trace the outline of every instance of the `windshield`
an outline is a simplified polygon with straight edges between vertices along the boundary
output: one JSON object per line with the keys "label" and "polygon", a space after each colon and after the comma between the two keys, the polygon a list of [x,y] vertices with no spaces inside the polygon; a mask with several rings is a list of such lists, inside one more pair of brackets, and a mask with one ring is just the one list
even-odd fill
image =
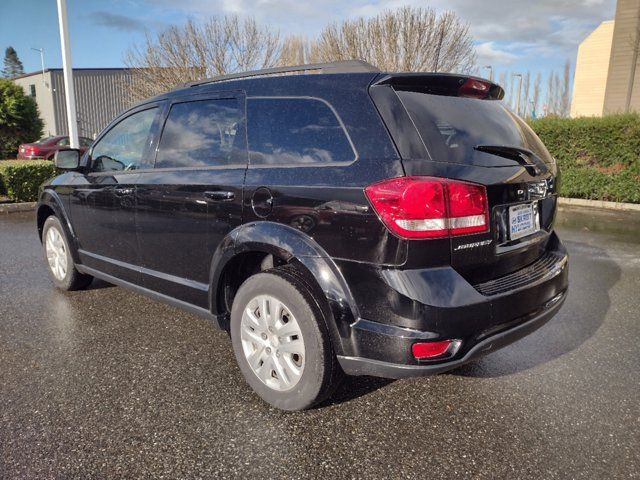
{"label": "windshield", "polygon": [[46,136],[48,137],[44,137],[33,143],[36,144],[42,144],[48,141],[53,138],[55,138],[52,136]]}
{"label": "windshield", "polygon": [[478,153],[474,148],[478,146],[504,146],[530,150],[547,163],[554,162],[543,144],[527,124],[511,112],[500,101],[436,95],[411,91],[396,91],[417,128],[434,161],[443,161],[455,163],[473,163]]}

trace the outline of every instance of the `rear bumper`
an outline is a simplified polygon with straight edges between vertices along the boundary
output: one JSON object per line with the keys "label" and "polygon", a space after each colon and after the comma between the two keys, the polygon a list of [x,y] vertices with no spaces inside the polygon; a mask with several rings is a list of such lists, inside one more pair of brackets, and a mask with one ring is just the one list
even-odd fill
{"label": "rear bumper", "polygon": [[396,379],[412,377],[433,375],[457,368],[484,355],[508,345],[530,334],[542,326],[558,312],[565,300],[566,296],[566,290],[553,299],[540,311],[523,320],[516,326],[489,337],[477,343],[460,358],[435,364],[415,365],[394,363],[369,358],[342,356],[337,357],[344,372],[350,375],[365,375]]}
{"label": "rear bumper", "polygon": [[[341,269],[354,295],[361,318],[351,324],[348,332],[343,333],[342,351],[339,360],[345,372],[354,375],[370,375],[395,378],[433,374],[451,369],[521,338],[545,323],[558,311],[564,300],[568,287],[568,258],[567,253],[557,236],[552,233],[545,255],[529,266],[493,281],[473,286],[451,267],[445,267],[419,270],[374,269],[353,265],[341,265]],[[421,361],[415,359],[412,353],[412,344],[431,340],[461,340],[461,347],[452,357]]]}

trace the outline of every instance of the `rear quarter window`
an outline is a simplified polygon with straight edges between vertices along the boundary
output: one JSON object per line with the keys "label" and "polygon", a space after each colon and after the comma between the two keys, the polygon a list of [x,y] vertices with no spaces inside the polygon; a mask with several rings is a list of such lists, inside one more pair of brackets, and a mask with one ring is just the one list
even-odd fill
{"label": "rear quarter window", "polygon": [[331,107],[321,100],[310,98],[279,98],[249,98],[247,102],[247,127],[250,165],[319,165],[355,161],[356,154],[341,122]]}

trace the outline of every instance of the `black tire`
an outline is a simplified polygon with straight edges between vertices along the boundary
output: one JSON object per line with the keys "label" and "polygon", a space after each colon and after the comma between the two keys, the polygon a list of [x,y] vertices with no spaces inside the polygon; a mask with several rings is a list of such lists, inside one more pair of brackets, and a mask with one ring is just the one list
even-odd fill
{"label": "black tire", "polygon": [[[280,409],[294,411],[307,409],[327,399],[333,392],[342,376],[331,342],[323,314],[309,289],[304,282],[285,267],[281,267],[254,275],[245,281],[240,287],[234,299],[231,314],[230,330],[233,348],[239,367],[247,382],[258,395],[269,404]],[[304,368],[298,382],[290,390],[280,391],[270,387],[260,379],[250,366],[243,349],[240,331],[243,313],[249,303],[258,295],[269,295],[282,302],[296,319],[304,340],[305,351]]]}
{"label": "black tire", "polygon": [[[61,290],[68,291],[84,289],[92,282],[93,278],[92,276],[80,273],[76,268],[73,260],[68,240],[65,231],[57,217],[52,215],[47,218],[44,224],[42,236],[43,252],[49,275],[56,287]],[[49,262],[47,255],[47,238],[51,229],[55,229],[59,233],[64,246],[64,250],[66,254],[66,267],[64,276],[60,278],[55,274]]]}

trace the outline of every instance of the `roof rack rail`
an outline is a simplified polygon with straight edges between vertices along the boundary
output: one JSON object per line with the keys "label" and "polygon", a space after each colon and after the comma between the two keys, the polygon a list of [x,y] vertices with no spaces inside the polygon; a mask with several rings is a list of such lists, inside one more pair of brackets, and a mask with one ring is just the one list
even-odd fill
{"label": "roof rack rail", "polygon": [[381,72],[378,68],[362,60],[348,60],[344,61],[339,61],[324,63],[306,64],[293,66],[277,67],[245,72],[217,76],[210,78],[186,83],[184,87],[191,87],[210,83],[261,76],[267,76],[297,72],[312,71],[318,70],[322,73],[348,73],[371,72]]}

